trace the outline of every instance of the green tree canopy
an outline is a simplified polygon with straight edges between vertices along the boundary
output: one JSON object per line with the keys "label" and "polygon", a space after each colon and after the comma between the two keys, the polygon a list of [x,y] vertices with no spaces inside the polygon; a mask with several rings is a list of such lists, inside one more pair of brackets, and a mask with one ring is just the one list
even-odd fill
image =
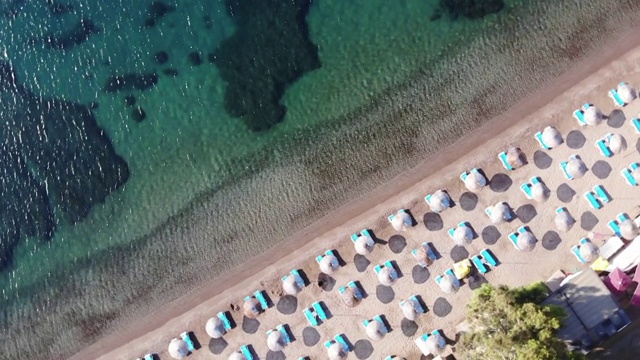
{"label": "green tree canopy", "polygon": [[561,327],[562,322],[566,315],[562,308],[550,306],[541,306],[536,304],[547,296],[546,287],[541,283],[537,283],[530,286],[511,289],[505,286],[494,287],[489,284],[485,284],[475,292],[473,299],[467,308],[467,320],[472,331],[463,335],[457,349],[463,359],[502,360],[543,360],[582,359],[581,355],[569,352],[564,342],[556,337],[557,330]]}

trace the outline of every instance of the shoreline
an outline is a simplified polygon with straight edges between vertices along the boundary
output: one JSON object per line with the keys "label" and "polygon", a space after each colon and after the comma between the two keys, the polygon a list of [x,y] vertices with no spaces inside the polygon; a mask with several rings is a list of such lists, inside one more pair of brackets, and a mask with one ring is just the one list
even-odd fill
{"label": "shoreline", "polygon": [[[136,334],[159,334],[163,325],[184,321],[185,328],[190,323],[197,324],[198,328],[203,327],[188,313],[196,313],[214,305],[216,309],[224,310],[231,298],[238,298],[243,292],[254,287],[270,275],[255,271],[277,265],[284,267],[294,266],[307,260],[302,255],[328,245],[317,240],[300,247],[304,240],[310,238],[334,238],[333,243],[340,242],[336,238],[346,239],[347,229],[354,230],[374,216],[384,223],[383,215],[387,214],[391,204],[403,203],[405,207],[422,200],[418,198],[406,199],[403,195],[416,192],[417,188],[432,187],[437,181],[429,183],[430,179],[454,171],[460,172],[460,162],[472,163],[486,155],[487,151],[479,151],[469,159],[470,150],[503,147],[507,145],[498,141],[507,132],[520,134],[532,125],[522,120],[569,89],[578,85],[587,75],[605,67],[614,60],[634,50],[640,43],[640,39],[633,39],[634,29],[614,40],[588,53],[605,53],[605,56],[587,56],[574,68],[544,85],[532,94],[524,98],[502,114],[462,137],[454,143],[432,155],[417,166],[397,176],[375,190],[372,196],[361,197],[323,217],[306,228],[276,245],[262,255],[247,260],[253,264],[238,272],[230,272],[199,286],[191,292],[148,315],[144,322],[119,329],[118,334],[111,334],[74,355],[70,359],[85,358],[90,354],[111,350],[99,358],[113,358],[131,343]],[[273,260],[285,249],[290,253],[281,259]],[[368,222],[367,228],[375,228],[382,224]],[[429,168],[442,168],[426,177]],[[361,213],[356,210],[364,208],[369,210]],[[223,290],[227,294],[212,295]],[[512,118],[522,119],[513,124]],[[217,291],[212,290],[214,283]]]}

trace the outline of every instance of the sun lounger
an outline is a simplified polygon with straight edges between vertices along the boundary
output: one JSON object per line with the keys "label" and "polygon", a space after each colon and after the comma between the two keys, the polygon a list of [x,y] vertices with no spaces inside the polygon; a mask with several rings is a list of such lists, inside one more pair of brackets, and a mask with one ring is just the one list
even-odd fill
{"label": "sun lounger", "polygon": [[614,155],[613,154],[607,145],[606,145],[604,140],[602,139],[600,139],[595,142],[596,146],[600,151],[603,156],[607,157],[611,157]]}
{"label": "sun lounger", "polygon": [[219,312],[217,315],[217,316],[222,322],[225,329],[225,330],[229,330],[233,327],[231,327],[231,323],[227,316],[225,312]]}
{"label": "sun lounger", "polygon": [[314,312],[311,311],[311,308],[307,308],[302,312],[306,315],[305,316],[309,322],[312,326],[318,326],[319,324],[318,319]]}
{"label": "sun lounger", "polygon": [[364,229],[361,231],[361,235],[363,236],[367,236],[373,238],[373,237],[369,231],[370,230]]}
{"label": "sun lounger", "polygon": [[296,283],[300,288],[304,288],[305,287],[305,283],[304,280],[297,269],[295,269],[290,272],[291,276],[294,276]]}
{"label": "sun lounger", "polygon": [[386,334],[388,331],[388,330],[384,322],[380,316],[381,315],[376,315],[370,320],[365,320],[363,321],[363,325],[365,328],[373,321],[379,322],[381,324],[381,328]]}
{"label": "sun lounger", "polygon": [[291,343],[291,337],[289,333],[284,325],[280,324],[281,325],[276,326],[276,330],[280,332],[284,335],[285,341],[286,345],[287,344]]}
{"label": "sun lounger", "polygon": [[584,194],[585,199],[587,199],[592,208],[596,209],[600,209],[602,208],[602,204],[597,200],[593,193],[594,192],[589,191]]}
{"label": "sun lounger", "polygon": [[513,232],[508,235],[508,236],[509,239],[512,243],[514,247],[518,250],[519,250],[519,248],[517,244],[517,238],[518,234],[517,232]]}
{"label": "sun lounger", "polygon": [[[454,237],[455,232],[456,228],[450,228],[448,231],[449,236],[453,239]],[[469,227],[469,226],[468,222],[460,222],[458,225],[458,227]]]}
{"label": "sun lounger", "polygon": [[577,121],[580,126],[585,126],[587,125],[584,119],[584,112],[582,109],[578,109],[573,112],[573,116]]}
{"label": "sun lounger", "polygon": [[460,179],[464,182],[469,174],[468,172],[464,172],[460,174]]}
{"label": "sun lounger", "polygon": [[[408,298],[413,301],[420,306],[415,310],[419,313],[422,314],[426,312],[426,310],[418,299],[416,295],[413,295]],[[399,306],[402,308],[406,301],[405,300],[401,300],[403,301],[400,301]]]}
{"label": "sun lounger", "polygon": [[152,354],[147,354],[144,356],[144,360],[154,360],[154,355]]}
{"label": "sun lounger", "polygon": [[253,360],[254,358],[252,353],[249,347],[249,345],[242,345],[240,349],[242,353],[247,359],[248,360]]}
{"label": "sun lounger", "polygon": [[509,171],[513,171],[514,169],[508,162],[506,152],[501,152],[499,155],[499,159],[500,159],[504,168]]}
{"label": "sun lounger", "polygon": [[263,311],[268,309],[269,307],[268,301],[267,300],[264,295],[262,290],[259,290],[254,293],[254,297],[258,300],[261,306]]}
{"label": "sun lounger", "polygon": [[188,333],[189,332],[184,332],[180,334],[181,339],[185,342],[190,353],[191,352],[195,351],[195,346],[193,342]]}
{"label": "sun lounger", "polygon": [[335,341],[342,345],[346,352],[349,352],[351,349],[345,338],[343,334],[338,334],[340,335],[335,336]]}
{"label": "sun lounger", "polygon": [[321,302],[317,301],[318,302],[313,303],[312,306],[318,316],[322,321],[326,321],[328,318],[325,312]]}
{"label": "sun lounger", "polygon": [[[445,274],[453,276],[454,280],[455,278],[455,282],[459,287],[459,281],[458,279],[451,268],[450,268],[446,270],[445,269]],[[436,283],[438,283],[438,285],[443,277],[442,275],[438,275],[435,279]]]}
{"label": "sun lounger", "polygon": [[631,164],[630,167],[630,168],[632,171],[638,168],[639,166],[640,168],[640,164],[636,162],[635,162]]}
{"label": "sun lounger", "polygon": [[605,204],[611,201],[612,200],[608,193],[605,190],[602,185],[597,185],[594,187],[594,191],[603,204]]}
{"label": "sun lounger", "polygon": [[607,225],[611,229],[615,236],[621,236],[620,231],[620,229],[616,220],[610,220]]}
{"label": "sun lounger", "polygon": [[395,268],[392,262],[390,261],[386,261],[384,264],[384,266],[395,270]]}
{"label": "sun lounger", "polygon": [[425,196],[425,201],[428,205],[430,201],[430,200],[432,196],[433,195],[429,194]]}
{"label": "sun lounger", "polygon": [[523,183],[520,188],[523,192],[527,198],[527,199],[531,199],[532,197],[531,184],[527,183]]}
{"label": "sun lounger", "polygon": [[564,161],[562,161],[561,163],[560,161],[560,166],[563,171],[564,176],[569,180],[573,180],[573,176],[570,175],[567,171],[567,166],[568,162]]}
{"label": "sun lounger", "polygon": [[544,143],[542,136],[542,132],[540,131],[535,134],[535,138],[538,142],[541,147],[546,150],[550,150],[551,148]]}
{"label": "sun lounger", "polygon": [[491,217],[491,207],[492,209],[491,205],[490,207],[485,208],[485,214],[490,217]]}
{"label": "sun lounger", "polygon": [[566,211],[566,208],[562,207],[558,207],[556,210],[556,214],[558,214],[562,213]]}
{"label": "sun lounger", "polygon": [[353,234],[351,235],[351,239],[353,242],[357,242],[356,241],[358,238],[359,237],[358,234]]}
{"label": "sun lounger", "polygon": [[377,274],[381,271],[382,267],[382,265],[376,265],[374,268],[374,270],[376,273]]}
{"label": "sun lounger", "polygon": [[610,96],[613,100],[615,105],[622,107],[626,105],[626,104],[620,97],[616,89],[613,89],[608,92],[609,98]]}
{"label": "sun lounger", "polygon": [[580,253],[579,249],[580,248],[576,245],[569,250],[572,252],[579,262],[583,263],[587,263],[586,262],[582,257]]}
{"label": "sun lounger", "polygon": [[493,267],[499,266],[497,261],[491,252],[487,249],[484,249],[480,251],[480,254],[487,263]]}
{"label": "sun lounger", "polygon": [[474,265],[481,274],[485,274],[488,270],[483,262],[480,257],[481,256],[476,255],[471,258],[471,260]]}
{"label": "sun lounger", "polygon": [[638,186],[638,184],[634,177],[633,176],[631,170],[628,168],[623,168],[620,173],[623,177],[630,186]]}
{"label": "sun lounger", "polygon": [[621,213],[617,215],[618,221],[622,223],[623,222],[627,220],[631,220],[632,219],[628,216],[629,215],[625,213]]}
{"label": "sun lounger", "polygon": [[587,238],[582,238],[579,242],[580,245],[583,245],[591,241]]}
{"label": "sun lounger", "polygon": [[640,120],[636,117],[637,118],[633,118],[630,123],[637,134],[640,134]]}

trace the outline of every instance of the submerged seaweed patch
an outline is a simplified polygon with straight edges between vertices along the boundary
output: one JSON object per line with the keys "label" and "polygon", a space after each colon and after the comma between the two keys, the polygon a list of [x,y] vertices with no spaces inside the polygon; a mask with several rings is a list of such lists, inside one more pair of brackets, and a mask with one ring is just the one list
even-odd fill
{"label": "submerged seaweed patch", "polygon": [[440,0],[440,5],[443,10],[448,13],[451,18],[454,19],[461,16],[471,19],[478,19],[490,14],[500,12],[505,6],[504,0]]}

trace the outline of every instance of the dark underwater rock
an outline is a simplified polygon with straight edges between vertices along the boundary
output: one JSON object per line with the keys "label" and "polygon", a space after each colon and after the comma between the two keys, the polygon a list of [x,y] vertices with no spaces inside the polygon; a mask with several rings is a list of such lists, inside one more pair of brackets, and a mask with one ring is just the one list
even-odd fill
{"label": "dark underwater rock", "polygon": [[89,39],[93,35],[101,32],[101,29],[94,24],[90,19],[85,19],[83,18],[69,31],[57,34],[50,34],[46,35],[43,41],[46,48],[62,50],[66,50],[83,43]]}
{"label": "dark underwater rock", "polygon": [[93,206],[104,201],[109,194],[123,185],[129,178],[128,164],[115,152],[110,139],[98,125],[89,107],[60,99],[49,99],[38,96],[17,82],[16,77],[10,64],[0,60],[0,101],[3,105],[3,125],[0,129],[0,217],[0,269],[9,266],[14,247],[24,238],[35,237],[45,241],[51,239],[58,223],[63,222],[73,224],[85,218]]}
{"label": "dark underwater rock", "polygon": [[46,5],[48,9],[51,14],[56,16],[63,15],[69,13],[74,9],[72,5],[68,4],[64,4],[58,1],[54,0],[46,0]]}
{"label": "dark underwater rock", "polygon": [[163,51],[160,51],[154,54],[154,58],[157,63],[161,65],[167,63],[169,59],[169,56],[167,52]]}
{"label": "dark underwater rock", "polygon": [[173,68],[167,68],[162,71],[163,73],[164,74],[168,76],[174,77],[178,76],[179,73],[177,69]]}
{"label": "dark underwater rock", "polygon": [[0,3],[0,14],[5,17],[10,18],[15,18],[23,8],[25,4],[26,0],[2,0]]}
{"label": "dark underwater rock", "polygon": [[133,120],[137,122],[141,122],[146,118],[146,114],[142,107],[140,106],[136,106],[136,107],[132,112],[132,116]]}
{"label": "dark underwater rock", "polygon": [[158,21],[162,19],[167,14],[176,10],[174,6],[168,5],[161,1],[156,1],[149,5],[148,12],[149,16],[145,21],[145,27],[152,27],[156,25]]}
{"label": "dark underwater rock", "polygon": [[502,10],[505,5],[504,0],[440,0],[440,5],[443,10],[448,13],[451,18],[454,19],[460,16],[463,16],[470,19],[476,19],[481,18],[489,14],[496,13]]}
{"label": "dark underwater rock", "polygon": [[124,97],[124,101],[126,106],[132,106],[136,104],[136,99],[134,95],[129,94]]}
{"label": "dark underwater rock", "polygon": [[113,93],[119,91],[146,90],[156,85],[158,81],[158,76],[154,73],[143,74],[133,73],[123,75],[111,76],[107,81],[104,87],[104,91]]}
{"label": "dark underwater rock", "polygon": [[191,52],[188,57],[191,64],[195,66],[201,65],[203,61],[199,52]]}
{"label": "dark underwater rock", "polygon": [[214,61],[220,72],[222,79],[227,83],[224,98],[224,107],[228,114],[242,119],[251,130],[258,131],[267,130],[282,120],[286,112],[285,108],[280,102],[286,88],[306,73],[321,67],[316,46],[309,39],[308,28],[305,20],[312,0],[295,0],[291,1],[273,0],[254,1],[248,0],[225,0],[226,10],[237,26],[236,32],[230,37],[224,40],[209,59]]}

